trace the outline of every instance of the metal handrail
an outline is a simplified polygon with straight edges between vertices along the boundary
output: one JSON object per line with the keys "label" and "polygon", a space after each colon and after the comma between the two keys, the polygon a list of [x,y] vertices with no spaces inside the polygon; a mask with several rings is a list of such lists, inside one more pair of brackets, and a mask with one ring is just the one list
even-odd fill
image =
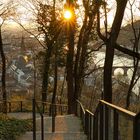
{"label": "metal handrail", "polygon": [[[7,106],[7,112],[18,112],[16,111],[21,112],[27,111],[30,112],[32,111],[32,100],[8,100],[6,101],[8,105]],[[58,113],[60,113],[62,116],[62,114],[67,112],[68,108],[68,105],[64,104],[56,104],[55,103],[54,107],[55,105],[58,110],[57,114]],[[48,108],[53,104],[49,102],[43,102],[39,100],[36,100],[36,103],[41,105],[41,108],[43,103],[46,107],[47,108]],[[3,103],[3,100],[0,100],[0,104]],[[47,113],[49,112],[44,112]]]}
{"label": "metal handrail", "polygon": [[[84,108],[84,107],[80,101],[78,99],[77,102],[80,106],[79,110],[80,108],[80,115],[77,111],[78,118],[79,116],[81,118],[84,129],[85,134],[89,137],[89,128],[91,123],[89,119],[90,118],[94,116],[94,114],[88,110]],[[77,110],[78,112],[78,109]]]}
{"label": "metal handrail", "polygon": [[[45,102],[37,100],[36,102],[39,103],[41,103],[44,104],[42,103],[50,105],[53,104],[49,102]],[[56,106],[63,106],[67,107],[69,105],[64,104],[61,104],[55,103]]]}
{"label": "metal handrail", "polygon": [[77,102],[78,103],[79,103],[82,110],[85,115],[85,110],[82,104],[78,99]]}
{"label": "metal handrail", "polygon": [[57,106],[66,107],[67,107],[67,105],[61,104],[53,104],[53,107],[52,104],[52,103],[45,102],[37,101],[35,99],[31,100],[33,101],[32,105],[33,109],[32,108],[33,116],[33,140],[36,140],[36,108],[39,113],[41,117],[41,140],[44,140],[44,110],[41,110],[39,106],[38,107],[38,103],[42,103],[41,104],[43,108],[44,104],[47,104],[51,106],[52,106],[53,112],[52,110],[53,114],[52,112],[52,132],[56,131],[55,130],[55,115],[56,111],[55,111]]}
{"label": "metal handrail", "polygon": [[33,120],[33,140],[36,140],[36,109],[37,109],[41,117],[41,140],[44,140],[44,118],[43,113],[40,109],[35,99],[33,97],[32,102],[32,106]]}
{"label": "metal handrail", "polygon": [[[83,115],[82,117],[77,113],[81,118],[83,122],[84,127],[84,131],[87,136],[88,140],[106,140],[110,139],[115,140],[119,140],[120,138],[118,137],[121,137],[121,139],[124,139],[122,134],[119,133],[120,129],[124,129],[125,130],[126,125],[128,125],[127,121],[124,125],[119,123],[125,122],[125,120],[127,120],[131,121],[132,127],[131,125],[132,132],[129,132],[132,140],[140,140],[140,132],[139,134],[140,128],[140,113],[137,114],[135,113],[122,108],[115,105],[107,102],[103,100],[100,100],[95,112],[96,113],[93,113],[90,111],[84,108],[81,102],[79,101],[77,101],[80,106],[79,110],[83,110]],[[119,117],[124,117],[124,120],[120,120],[122,119]],[[126,135],[128,135],[128,134],[126,130]],[[84,117],[84,121],[83,119]],[[113,132],[112,130],[113,128]]]}
{"label": "metal handrail", "polygon": [[103,100],[100,100],[100,103],[103,104],[104,104],[113,109],[115,109],[119,112],[132,117],[134,117],[138,114],[135,113],[125,109],[115,105],[107,102]]}
{"label": "metal handrail", "polygon": [[[25,110],[22,110],[26,108],[23,108],[24,101],[26,103],[32,103],[32,101],[30,100],[6,100],[7,104],[8,104],[7,109],[7,113],[10,112],[12,112],[12,110],[16,110],[14,112],[16,111],[16,113],[18,109],[18,112],[22,112],[25,111]],[[15,104],[16,104],[17,102],[18,106],[19,107],[15,106],[13,108],[12,103]],[[0,100],[0,103],[3,103],[4,100]],[[26,111],[28,110],[28,111],[31,111],[31,109],[29,110],[29,108],[26,110]]]}

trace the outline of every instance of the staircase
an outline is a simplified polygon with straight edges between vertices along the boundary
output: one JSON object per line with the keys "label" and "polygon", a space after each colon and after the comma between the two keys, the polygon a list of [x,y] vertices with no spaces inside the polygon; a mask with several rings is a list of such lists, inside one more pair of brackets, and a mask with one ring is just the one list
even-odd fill
{"label": "staircase", "polygon": [[[44,140],[87,140],[87,138],[83,131],[82,124],[81,125],[81,120],[77,117],[73,115],[65,115],[61,116],[56,116],[55,121],[56,125],[54,134],[53,132],[52,134],[52,117],[44,117]],[[41,140],[41,125],[40,127],[41,122],[40,118],[36,118],[36,140]],[[21,136],[16,140],[31,140],[33,139],[33,135],[32,132],[25,132],[27,133],[22,136]]]}
{"label": "staircase", "polygon": [[[53,107],[51,108],[55,111],[52,111],[53,118],[55,113],[58,115],[55,118],[55,126],[55,131],[56,132],[52,133],[52,117],[51,117],[44,116],[48,113],[46,112],[42,113],[35,99],[33,99],[32,106],[32,113],[22,113],[23,107],[23,103],[24,102],[20,101],[21,113],[12,113],[11,102],[9,102],[9,113],[8,114],[13,117],[20,119],[27,119],[32,118],[33,120],[34,131],[32,132],[28,132],[22,136],[18,137],[17,140],[110,140],[140,140],[140,113],[135,114],[137,113],[132,112],[120,107],[102,100],[100,100],[98,105],[94,114],[88,110],[84,108],[81,102],[77,100],[77,111],[76,113],[78,117],[74,115],[59,115],[58,113],[62,114],[66,114],[67,110],[66,109],[66,105],[53,105],[52,107],[50,103],[44,103],[46,108],[49,106],[48,108]],[[44,139],[40,137],[44,135]],[[84,127],[84,132],[83,130],[82,123]],[[42,106],[42,102],[37,102],[41,103]],[[42,129],[42,134],[41,132]]]}

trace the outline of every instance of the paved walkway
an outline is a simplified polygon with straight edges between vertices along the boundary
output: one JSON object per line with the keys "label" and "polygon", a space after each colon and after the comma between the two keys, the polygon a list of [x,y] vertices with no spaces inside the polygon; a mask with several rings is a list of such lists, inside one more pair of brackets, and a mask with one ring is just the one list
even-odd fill
{"label": "paved walkway", "polygon": [[[55,121],[56,123],[55,133],[53,133],[51,132],[52,128],[52,118],[50,117],[44,117],[44,140],[87,140],[87,139],[83,131],[83,130],[80,119],[73,115],[67,115],[63,116],[57,116]],[[32,118],[32,114],[30,113],[10,113],[9,116],[14,117],[21,119],[27,119]],[[41,134],[40,130],[41,126],[40,125],[41,123],[40,118],[38,113],[37,115],[36,124],[37,128],[36,126],[37,131],[36,136],[36,140],[41,140]],[[22,136],[18,137],[17,140],[32,140],[32,132],[25,132],[27,133]]]}
{"label": "paved walkway", "polygon": [[[44,140],[87,140],[85,135],[82,133],[63,133],[59,132],[58,134],[58,132],[52,133],[47,133],[45,132],[44,136],[45,136]],[[32,137],[32,133],[31,132],[27,132],[26,134],[16,140],[32,140],[33,138]],[[40,133],[37,133],[36,138],[36,140],[41,140]]]}
{"label": "paved walkway", "polygon": [[[24,112],[18,112],[20,113],[17,112],[15,113],[8,113],[9,118],[10,117],[13,117],[17,119],[31,119],[32,117],[32,113]],[[39,114],[36,114],[37,118],[39,117]]]}

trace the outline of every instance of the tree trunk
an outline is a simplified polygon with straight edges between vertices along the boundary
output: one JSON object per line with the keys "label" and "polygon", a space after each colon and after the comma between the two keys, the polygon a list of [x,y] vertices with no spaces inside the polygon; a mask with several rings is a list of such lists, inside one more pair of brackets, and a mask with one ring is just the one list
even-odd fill
{"label": "tree trunk", "polygon": [[114,54],[114,47],[116,43],[119,33],[121,26],[124,13],[125,8],[127,3],[127,0],[117,0],[117,8],[115,16],[111,30],[110,37],[107,42],[106,45],[106,54],[104,68],[104,100],[109,101],[107,102],[112,102],[112,69]]}
{"label": "tree trunk", "polygon": [[2,90],[3,104],[3,113],[7,113],[7,100],[6,85],[6,61],[4,52],[3,47],[2,37],[1,30],[1,26],[0,28],[0,50],[2,61],[2,75],[1,79],[2,83]]}
{"label": "tree trunk", "polygon": [[68,104],[68,112],[69,114],[74,113],[75,113],[75,108],[76,110],[75,103],[76,102],[74,96],[74,92],[73,88],[74,90],[74,84],[73,86],[74,81],[73,74],[73,65],[74,49],[74,27],[69,24],[68,40],[68,48],[69,46],[68,50],[69,49],[67,53],[67,65],[66,63],[67,71],[67,79],[66,77],[67,81],[67,88]]}
{"label": "tree trunk", "polygon": [[85,2],[84,7],[86,12],[85,13],[84,21],[81,29],[78,42],[77,46],[77,50],[76,54],[74,70],[75,85],[75,89],[74,93],[75,95],[75,99],[79,99],[81,95],[82,88],[83,82],[85,71],[85,63],[88,57],[87,56],[87,50],[88,44],[90,37],[91,32],[93,29],[93,23],[98,10],[97,9],[98,4],[93,2],[92,5],[94,11],[93,14],[90,14],[88,13],[89,5],[88,6]]}
{"label": "tree trunk", "polygon": [[[47,41],[45,41],[47,49],[46,48],[46,52],[44,66],[43,71],[44,69],[43,74],[42,89],[42,101],[45,102],[46,102],[47,98],[48,90],[49,74],[50,65],[50,61],[53,49],[53,47],[55,43],[55,42],[57,39],[60,33],[61,29],[59,29],[51,40]],[[46,34],[45,34],[46,36],[48,35]]]}
{"label": "tree trunk", "polygon": [[54,86],[52,99],[51,103],[52,105],[50,109],[50,113],[48,114],[52,115],[56,113],[56,105],[55,107],[56,102],[56,98],[57,88],[57,84],[58,74],[57,75],[58,71],[57,67],[58,69],[57,64],[57,45],[56,47],[55,50],[56,48],[55,57],[55,63],[54,76]]}
{"label": "tree trunk", "polygon": [[79,75],[79,69],[80,71],[79,66],[80,57],[82,48],[83,43],[82,45],[83,41],[83,37],[85,30],[85,29],[87,25],[87,16],[85,16],[85,19],[82,27],[80,33],[78,42],[77,46],[77,50],[75,58],[74,71],[74,87],[75,85],[74,90],[75,99],[78,99],[80,94],[81,88],[80,89],[81,85],[81,80],[80,80],[82,75]]}
{"label": "tree trunk", "polygon": [[50,63],[50,59],[52,51],[52,49],[50,46],[46,51],[45,59],[44,66],[43,70],[44,68],[43,75],[42,90],[42,101],[45,102],[46,102],[47,98],[48,90],[49,76]]}
{"label": "tree trunk", "polygon": [[109,43],[108,45],[107,43],[106,52],[105,62],[104,69],[104,99],[109,102],[112,102],[112,69],[114,54],[114,48],[113,48],[111,43]]}

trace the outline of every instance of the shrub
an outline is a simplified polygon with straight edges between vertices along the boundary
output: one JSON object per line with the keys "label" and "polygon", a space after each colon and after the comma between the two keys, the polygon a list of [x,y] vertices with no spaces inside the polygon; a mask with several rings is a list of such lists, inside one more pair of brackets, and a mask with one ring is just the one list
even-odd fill
{"label": "shrub", "polygon": [[20,135],[25,133],[25,132],[30,130],[32,129],[32,125],[30,124],[32,124],[30,120],[19,120],[12,118],[10,118],[3,114],[0,114],[0,140],[16,140],[16,137]]}

